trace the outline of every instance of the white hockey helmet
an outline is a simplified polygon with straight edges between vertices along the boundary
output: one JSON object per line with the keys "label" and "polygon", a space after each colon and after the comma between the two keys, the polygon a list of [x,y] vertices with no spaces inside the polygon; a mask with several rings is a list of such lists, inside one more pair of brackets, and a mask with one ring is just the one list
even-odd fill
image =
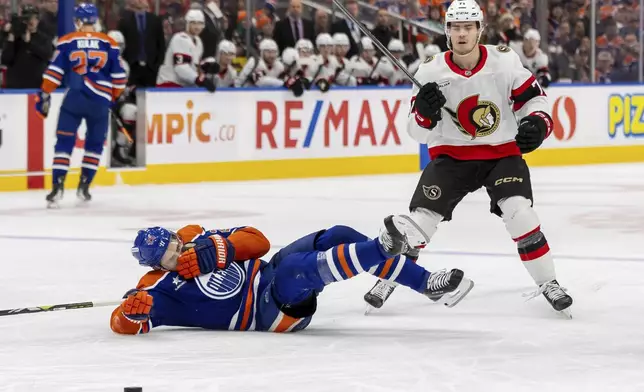
{"label": "white hockey helmet", "polygon": [[295,47],[295,48],[298,52],[300,51],[313,52],[314,48],[313,44],[310,40],[306,39],[300,39],[296,42]]}
{"label": "white hockey helmet", "polygon": [[286,66],[290,66],[294,63],[298,61],[299,57],[298,51],[296,49],[289,47],[288,47],[284,49],[284,50],[281,57],[282,61]]}
{"label": "white hockey helmet", "polygon": [[235,44],[231,41],[227,40],[221,40],[219,44],[217,50],[217,55],[221,54],[222,53],[235,55],[237,52]]}
{"label": "white hockey helmet", "polygon": [[402,41],[398,39],[391,39],[387,47],[387,49],[391,52],[403,52],[406,50]]}
{"label": "white hockey helmet", "polygon": [[375,48],[372,40],[368,37],[362,37],[361,40],[361,46],[363,50],[375,50]]}
{"label": "white hockey helmet", "polygon": [[481,8],[475,0],[457,0],[452,2],[448,8],[445,15],[445,28],[447,29],[448,24],[452,22],[477,22],[482,25],[483,21],[483,14]]}
{"label": "white hockey helmet", "polygon": [[429,57],[437,54],[441,52],[441,50],[439,46],[434,44],[429,44],[425,46],[424,51],[424,55],[427,57]]}
{"label": "white hockey helmet", "polygon": [[350,46],[350,42],[348,37],[347,34],[343,33],[335,33],[332,38],[333,40],[334,45],[339,46]]}
{"label": "white hockey helmet", "polygon": [[277,52],[278,51],[278,47],[275,41],[272,39],[265,38],[260,41],[259,45],[259,49],[260,53],[266,51],[273,51]]}
{"label": "white hockey helmet", "polygon": [[122,53],[125,48],[125,40],[123,34],[118,30],[111,30],[106,34],[115,41],[118,45]]}
{"label": "white hockey helmet", "polygon": [[539,42],[541,41],[541,37],[539,31],[535,29],[528,29],[524,35],[524,40],[534,40]]}
{"label": "white hockey helmet", "polygon": [[205,19],[204,14],[201,10],[195,9],[190,9],[185,15],[185,20],[187,24],[191,22],[200,23],[205,23]]}
{"label": "white hockey helmet", "polygon": [[325,46],[332,46],[333,44],[333,40],[330,34],[326,33],[320,33],[316,38],[316,47]]}

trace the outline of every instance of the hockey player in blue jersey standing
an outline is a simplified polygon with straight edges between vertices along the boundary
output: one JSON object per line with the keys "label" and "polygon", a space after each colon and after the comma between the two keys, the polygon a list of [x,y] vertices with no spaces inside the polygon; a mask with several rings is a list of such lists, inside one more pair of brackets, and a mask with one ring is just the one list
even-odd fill
{"label": "hockey player in blue jersey standing", "polygon": [[60,110],[56,133],[57,139],[52,168],[52,191],[47,196],[48,207],[57,207],[63,195],[65,178],[69,169],[71,155],[75,145],[77,131],[82,121],[86,123],[85,151],[81,166],[81,174],[77,192],[78,198],[85,202],[91,200],[89,187],[97,171],[107,135],[111,107],[126,87],[126,74],[119,58],[119,48],[117,43],[105,34],[96,32],[93,26],[98,18],[98,11],[95,5],[82,3],[75,8],[75,19],[77,30],[60,38],[54,56],[43,77],[42,89],[38,94],[36,109],[44,118],[48,115],[52,92],[64,84],[68,88]]}

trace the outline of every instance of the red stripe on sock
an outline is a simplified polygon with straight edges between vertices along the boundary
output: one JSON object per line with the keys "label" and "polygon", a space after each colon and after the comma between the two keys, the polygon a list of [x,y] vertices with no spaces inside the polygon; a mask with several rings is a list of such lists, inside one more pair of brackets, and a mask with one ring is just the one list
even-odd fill
{"label": "red stripe on sock", "polygon": [[531,261],[543,256],[544,255],[550,251],[548,243],[546,242],[542,247],[534,251],[527,253],[520,253],[520,257],[522,261]]}
{"label": "red stripe on sock", "polygon": [[539,231],[540,231],[540,225],[536,227],[536,228],[525,234],[516,238],[513,238],[514,241],[517,242],[523,239],[528,237],[533,234]]}

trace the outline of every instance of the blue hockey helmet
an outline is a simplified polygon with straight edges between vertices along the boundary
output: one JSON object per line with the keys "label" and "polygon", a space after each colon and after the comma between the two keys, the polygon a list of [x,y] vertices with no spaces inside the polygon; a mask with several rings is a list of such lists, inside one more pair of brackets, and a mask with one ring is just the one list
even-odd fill
{"label": "blue hockey helmet", "polygon": [[138,231],[137,236],[131,249],[132,255],[138,260],[140,265],[159,269],[162,257],[167,250],[172,237],[173,233],[166,229],[158,226]]}
{"label": "blue hockey helmet", "polygon": [[92,25],[96,23],[98,19],[98,11],[95,5],[90,3],[81,3],[76,6],[74,13],[74,18],[78,20],[84,24],[88,24]]}

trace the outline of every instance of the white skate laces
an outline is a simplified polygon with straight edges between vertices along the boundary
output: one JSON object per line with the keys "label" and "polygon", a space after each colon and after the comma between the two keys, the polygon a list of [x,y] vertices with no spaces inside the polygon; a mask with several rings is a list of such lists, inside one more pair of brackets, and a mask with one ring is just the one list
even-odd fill
{"label": "white skate laces", "polygon": [[554,302],[558,300],[567,296],[566,292],[567,290],[566,288],[562,287],[553,281],[550,281],[539,286],[538,289],[533,292],[529,293],[524,293],[522,297],[526,297],[526,302],[541,295],[541,294],[545,294],[550,300]]}
{"label": "white skate laces", "polygon": [[448,286],[451,276],[451,271],[447,272],[444,268],[443,270],[436,271],[430,274],[427,285],[427,290],[431,292],[442,290],[444,287]]}
{"label": "white skate laces", "polygon": [[385,280],[380,280],[376,285],[371,291],[370,294],[371,294],[385,300],[389,297],[396,287],[389,282]]}

